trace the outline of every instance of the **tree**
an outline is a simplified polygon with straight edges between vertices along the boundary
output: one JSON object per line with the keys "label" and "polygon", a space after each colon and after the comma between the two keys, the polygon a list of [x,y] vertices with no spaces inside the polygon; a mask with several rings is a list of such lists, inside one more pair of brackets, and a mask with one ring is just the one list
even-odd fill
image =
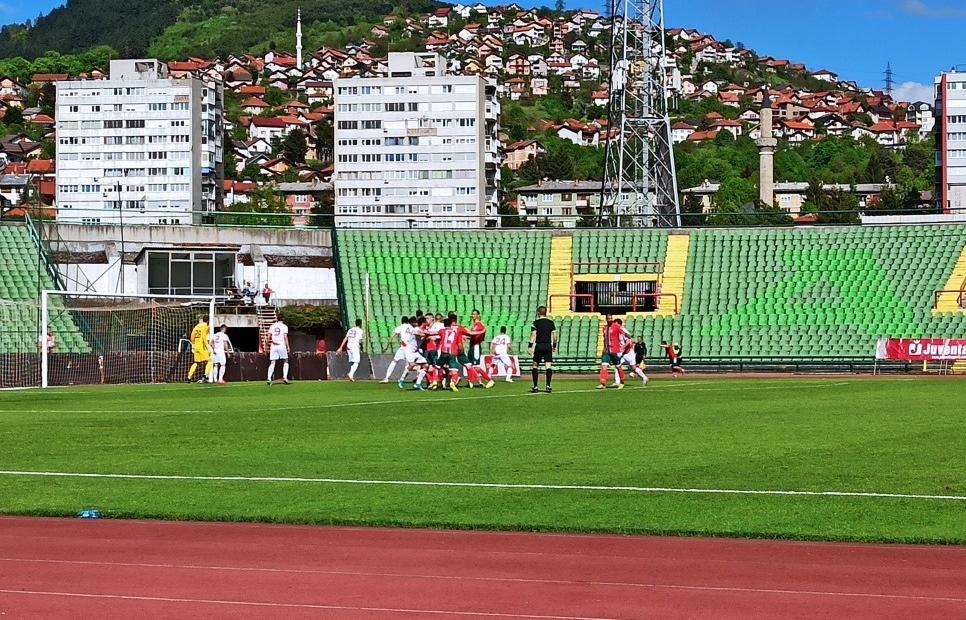
{"label": "tree", "polygon": [[837,223],[848,224],[859,223],[859,198],[853,191],[845,191],[837,189],[826,190],[817,178],[813,178],[810,182],[805,195],[805,202],[802,208],[803,213],[816,213],[818,223]]}
{"label": "tree", "polygon": [[315,124],[316,144],[319,158],[325,162],[331,162],[333,158],[334,148],[334,129],[331,123],[323,121]]}
{"label": "tree", "polygon": [[[229,209],[229,213],[245,213],[245,215],[225,215],[218,221],[228,224],[244,226],[286,226],[291,225],[291,219],[287,205],[283,196],[271,185],[263,185],[254,189],[249,195],[249,202],[234,203]],[[263,215],[249,215],[251,214],[265,214]]]}
{"label": "tree", "polygon": [[296,128],[289,132],[281,142],[281,152],[288,160],[294,164],[303,164],[305,161],[305,156],[308,149],[305,134],[301,129]]}
{"label": "tree", "polygon": [[555,13],[559,16],[563,14],[565,10],[565,5],[564,0],[555,0]]}
{"label": "tree", "polygon": [[699,197],[691,192],[685,195],[681,206],[682,214],[682,225],[689,227],[696,227],[705,225],[706,216],[703,211],[703,206]]}

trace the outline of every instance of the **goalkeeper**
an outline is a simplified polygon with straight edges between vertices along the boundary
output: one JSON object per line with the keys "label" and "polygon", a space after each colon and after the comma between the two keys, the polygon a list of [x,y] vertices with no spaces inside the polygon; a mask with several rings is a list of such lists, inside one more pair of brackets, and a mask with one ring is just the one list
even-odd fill
{"label": "goalkeeper", "polygon": [[203,383],[207,382],[212,370],[212,364],[209,337],[208,316],[200,316],[197,324],[192,330],[190,337],[193,353],[193,361],[188,373],[188,382],[192,381],[200,363],[204,363],[205,367],[203,377],[197,381]]}

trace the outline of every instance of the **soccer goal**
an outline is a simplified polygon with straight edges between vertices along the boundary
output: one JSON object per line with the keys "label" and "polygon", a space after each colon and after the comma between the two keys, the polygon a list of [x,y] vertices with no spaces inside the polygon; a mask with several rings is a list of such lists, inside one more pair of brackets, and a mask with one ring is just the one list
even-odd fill
{"label": "soccer goal", "polygon": [[42,292],[39,304],[18,304],[16,308],[0,306],[0,318],[5,329],[4,368],[0,382],[4,387],[17,387],[169,382],[182,380],[192,360],[190,332],[201,316],[207,317],[209,325],[213,325],[215,298],[177,295],[100,294],[48,290]]}

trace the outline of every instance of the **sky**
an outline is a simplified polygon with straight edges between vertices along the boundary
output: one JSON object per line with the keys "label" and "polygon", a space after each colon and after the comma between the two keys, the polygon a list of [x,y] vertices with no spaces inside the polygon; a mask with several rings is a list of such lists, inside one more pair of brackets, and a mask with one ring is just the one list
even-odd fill
{"label": "sky", "polygon": [[[688,27],[712,34],[720,40],[739,41],[759,53],[805,63],[811,69],[828,69],[839,74],[841,79],[853,80],[865,87],[882,87],[886,65],[891,62],[897,89],[897,99],[912,100],[931,100],[932,80],[937,73],[958,64],[966,66],[966,46],[962,45],[962,34],[966,26],[966,0],[812,0],[798,3],[762,0],[665,0],[667,27]],[[0,0],[0,23],[21,22],[62,4],[64,0]],[[601,10],[602,0],[566,0],[566,8],[588,8]],[[522,5],[554,5],[552,0],[516,0]],[[506,4],[512,0],[489,0],[488,4]]]}

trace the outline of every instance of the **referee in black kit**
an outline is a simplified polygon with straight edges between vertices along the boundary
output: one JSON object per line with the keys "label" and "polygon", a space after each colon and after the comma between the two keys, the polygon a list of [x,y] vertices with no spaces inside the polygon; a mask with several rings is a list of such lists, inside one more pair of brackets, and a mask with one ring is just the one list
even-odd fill
{"label": "referee in black kit", "polygon": [[537,317],[532,326],[528,349],[532,354],[533,358],[532,375],[533,384],[531,389],[531,393],[539,392],[537,385],[540,371],[539,364],[544,363],[546,371],[546,392],[551,394],[552,390],[551,386],[553,373],[552,364],[554,351],[558,348],[558,337],[554,322],[547,317],[547,309],[544,305],[537,308]]}

